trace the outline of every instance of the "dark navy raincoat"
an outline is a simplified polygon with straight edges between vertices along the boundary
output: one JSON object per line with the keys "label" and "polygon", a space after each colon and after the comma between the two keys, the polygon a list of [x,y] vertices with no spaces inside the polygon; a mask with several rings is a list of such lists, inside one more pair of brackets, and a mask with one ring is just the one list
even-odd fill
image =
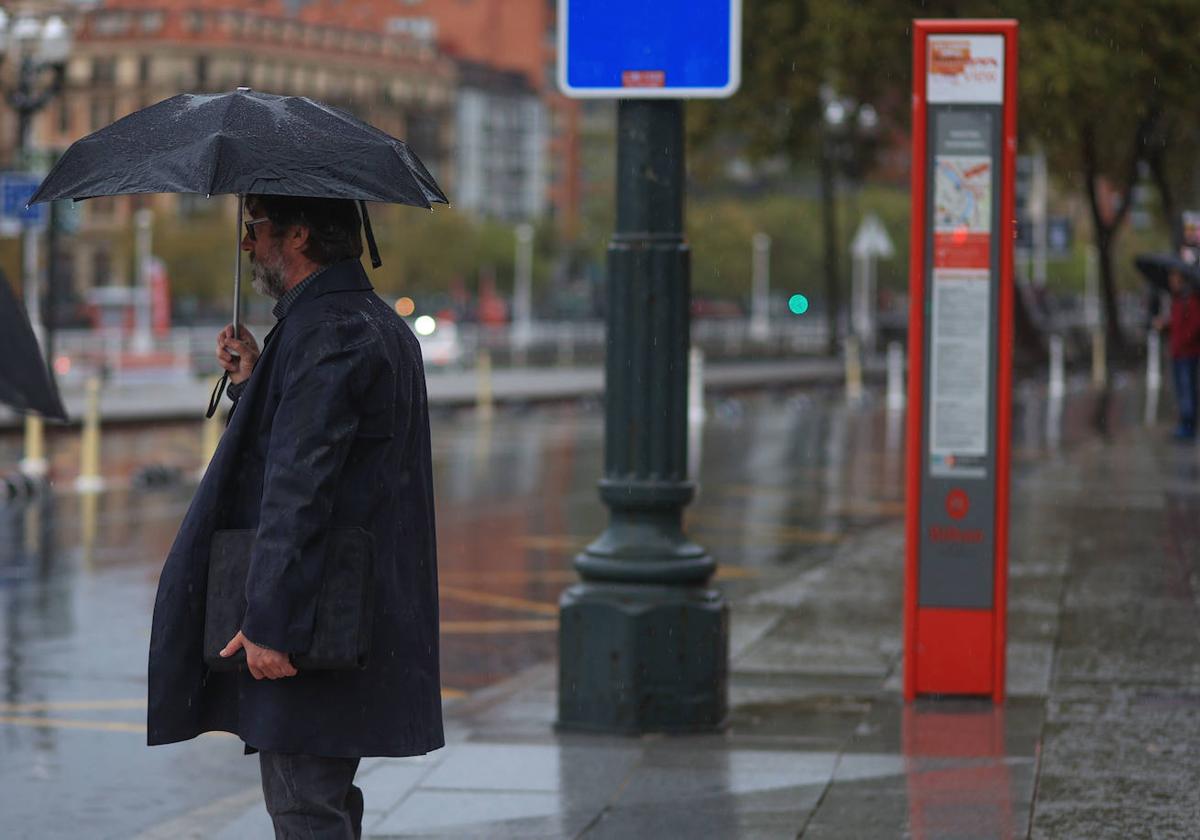
{"label": "dark navy raincoat", "polygon": [[[326,756],[400,756],[426,753],[444,745],[439,678],[435,534],[428,413],[420,348],[408,327],[374,292],[358,260],[333,264],[300,295],[267,342],[188,511],[162,570],[154,612],[149,656],[148,741],[151,745],[181,741],[211,730],[231,731],[255,749]],[[338,526],[361,526],[373,535],[375,549],[374,612],[371,648],[365,669],[303,672],[292,678],[256,681],[248,672],[209,672],[202,660],[202,644],[209,545],[214,530],[254,527],[257,537],[247,588],[248,608],[243,630],[251,641],[282,652],[303,652],[309,643],[327,531]]]}

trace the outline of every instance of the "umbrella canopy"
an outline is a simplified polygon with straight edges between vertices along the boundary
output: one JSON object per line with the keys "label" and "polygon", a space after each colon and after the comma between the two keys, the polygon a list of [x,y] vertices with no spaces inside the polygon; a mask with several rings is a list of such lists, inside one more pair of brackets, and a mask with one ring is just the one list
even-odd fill
{"label": "umbrella canopy", "polygon": [[0,358],[4,358],[4,364],[0,366],[0,401],[21,413],[34,413],[64,421],[68,419],[55,383],[49,373],[24,308],[13,293],[4,275],[0,271]]}
{"label": "umbrella canopy", "polygon": [[226,94],[181,94],[133,113],[75,142],[53,167],[32,198],[30,203],[138,193],[267,194],[350,199],[404,204],[425,207],[449,201],[419,159],[405,143],[343,111],[304,97],[282,96],[242,89]]}
{"label": "umbrella canopy", "polygon": [[1135,257],[1135,265],[1149,283],[1162,291],[1169,292],[1169,276],[1172,271],[1178,271],[1183,277],[1185,281],[1193,285],[1200,284],[1200,265],[1189,263],[1177,256],[1170,254],[1145,254]]}
{"label": "umbrella canopy", "polygon": [[[449,203],[438,184],[407,144],[341,110],[304,97],[273,95],[241,87],[226,94],[181,94],[139,110],[75,142],[56,163],[32,197],[29,203],[143,193],[237,194],[240,198],[236,234],[233,322],[236,334],[241,322],[241,244],[244,197],[249,193],[357,200],[373,267],[382,265],[364,202],[375,201],[431,208],[433,203]],[[223,376],[213,397],[218,401],[228,376]]]}

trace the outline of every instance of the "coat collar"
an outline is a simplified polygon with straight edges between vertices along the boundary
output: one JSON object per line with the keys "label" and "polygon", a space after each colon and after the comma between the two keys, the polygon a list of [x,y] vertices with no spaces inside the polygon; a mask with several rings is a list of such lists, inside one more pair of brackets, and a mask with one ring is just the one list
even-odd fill
{"label": "coat collar", "polygon": [[367,291],[373,289],[359,260],[355,258],[350,258],[331,265],[310,283],[293,303],[284,317],[295,311],[298,306],[332,292],[359,291]]}

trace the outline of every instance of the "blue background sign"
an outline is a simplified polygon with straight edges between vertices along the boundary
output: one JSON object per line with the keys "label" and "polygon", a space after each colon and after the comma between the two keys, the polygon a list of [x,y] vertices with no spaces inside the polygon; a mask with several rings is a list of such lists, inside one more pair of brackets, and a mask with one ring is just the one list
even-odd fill
{"label": "blue background sign", "polygon": [[40,177],[25,173],[8,172],[0,174],[0,197],[2,197],[2,216],[6,219],[19,221],[24,226],[37,226],[43,224],[46,214],[46,205],[40,204],[26,209],[25,205],[33,195],[41,181]]}
{"label": "blue background sign", "polygon": [[655,98],[728,97],[735,92],[740,81],[741,0],[559,0],[559,85],[565,94],[576,97]]}

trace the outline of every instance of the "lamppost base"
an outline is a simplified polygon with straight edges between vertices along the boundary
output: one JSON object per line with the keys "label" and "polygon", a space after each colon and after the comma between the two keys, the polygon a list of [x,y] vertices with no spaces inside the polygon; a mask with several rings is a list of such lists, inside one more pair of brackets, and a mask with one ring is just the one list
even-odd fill
{"label": "lamppost base", "polygon": [[586,582],[566,589],[560,601],[558,729],[614,734],[693,733],[718,730],[727,714],[729,610],[721,593],[702,587],[684,587]]}

